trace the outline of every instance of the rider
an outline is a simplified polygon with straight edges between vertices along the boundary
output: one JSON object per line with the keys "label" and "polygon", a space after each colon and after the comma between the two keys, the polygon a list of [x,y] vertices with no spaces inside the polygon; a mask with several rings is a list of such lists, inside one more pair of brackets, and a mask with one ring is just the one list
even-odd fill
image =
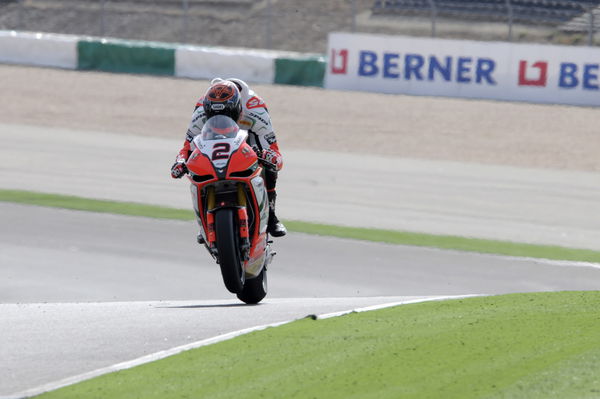
{"label": "rider", "polygon": [[201,133],[202,128],[207,120],[214,115],[226,115],[236,121],[240,128],[248,131],[248,143],[257,151],[257,155],[275,166],[265,166],[265,183],[267,190],[269,202],[269,218],[267,227],[268,233],[275,237],[284,236],[287,232],[286,228],[278,219],[275,213],[276,191],[276,183],[278,172],[283,166],[282,158],[279,149],[266,104],[244,81],[234,78],[227,79],[215,78],[203,97],[197,103],[187,132],[185,141],[171,169],[171,177],[180,179],[187,171],[185,163],[193,150],[191,146],[195,136]]}

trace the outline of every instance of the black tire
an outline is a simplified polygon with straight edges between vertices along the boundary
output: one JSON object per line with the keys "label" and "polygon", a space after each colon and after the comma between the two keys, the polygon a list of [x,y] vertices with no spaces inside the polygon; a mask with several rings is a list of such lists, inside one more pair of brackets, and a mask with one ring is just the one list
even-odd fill
{"label": "black tire", "polygon": [[243,267],[241,260],[235,221],[232,209],[221,209],[215,212],[216,245],[218,250],[219,263],[224,283],[228,291],[236,294],[242,292],[244,285],[244,279],[245,279]]}
{"label": "black tire", "polygon": [[266,296],[267,292],[267,271],[265,267],[257,277],[250,279],[246,280],[242,291],[236,295],[242,301],[248,304],[256,304],[262,300]]}

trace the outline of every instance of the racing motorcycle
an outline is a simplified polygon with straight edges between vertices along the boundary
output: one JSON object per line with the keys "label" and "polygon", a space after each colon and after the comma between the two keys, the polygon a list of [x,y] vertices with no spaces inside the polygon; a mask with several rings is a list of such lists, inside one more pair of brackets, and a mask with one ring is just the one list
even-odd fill
{"label": "racing motorcycle", "polygon": [[257,304],[267,295],[267,268],[276,252],[272,251],[267,231],[269,207],[263,172],[264,168],[275,166],[258,156],[256,151],[247,143],[248,132],[241,129],[233,119],[223,115],[217,115],[208,119],[200,134],[195,137],[192,143],[193,152],[186,163],[196,217],[200,227],[199,242],[203,242],[208,251],[219,265],[225,286],[242,301],[249,304]]}

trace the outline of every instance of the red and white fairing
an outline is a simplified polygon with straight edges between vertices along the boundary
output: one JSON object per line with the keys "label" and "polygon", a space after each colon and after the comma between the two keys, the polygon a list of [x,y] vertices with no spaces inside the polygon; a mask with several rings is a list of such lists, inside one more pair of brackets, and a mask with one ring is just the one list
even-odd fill
{"label": "red and white fairing", "polygon": [[203,128],[202,133],[195,136],[190,147],[193,151],[187,161],[193,202],[200,230],[209,250],[215,256],[215,244],[213,212],[223,208],[235,209],[237,217],[236,222],[239,229],[239,239],[242,244],[247,243],[246,248],[242,249],[244,270],[249,278],[257,276],[265,265],[265,260],[269,253],[267,242],[268,200],[266,189],[257,155],[246,142],[249,132],[240,129],[234,121],[225,116],[217,115],[209,120]]}

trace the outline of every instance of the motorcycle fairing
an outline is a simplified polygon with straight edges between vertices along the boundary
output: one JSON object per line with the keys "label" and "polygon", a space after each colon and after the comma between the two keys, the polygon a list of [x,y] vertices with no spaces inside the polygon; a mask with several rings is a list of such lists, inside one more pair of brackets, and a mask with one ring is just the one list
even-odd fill
{"label": "motorcycle fairing", "polygon": [[[267,241],[268,201],[265,185],[256,154],[246,142],[248,135],[247,131],[232,127],[233,120],[225,121],[221,119],[220,127],[225,127],[196,136],[193,141],[194,150],[187,163],[192,185],[191,191],[200,231],[211,254],[216,255],[215,248],[211,247],[209,218],[216,209],[224,207],[240,208],[244,206],[247,213],[241,211],[248,219],[248,238],[250,242],[250,250],[242,264],[249,279],[258,276],[266,262],[268,249]],[[241,198],[233,194],[236,186],[241,186],[243,194]],[[218,197],[217,201],[209,205],[207,193],[212,190],[212,199]],[[240,229],[244,229],[241,222]]]}
{"label": "motorcycle fairing", "polygon": [[251,180],[257,203],[260,215],[260,223],[258,231],[259,234],[265,233],[267,228],[268,216],[268,200],[264,180],[259,174]]}
{"label": "motorcycle fairing", "polygon": [[245,141],[248,136],[248,132],[244,130],[239,130],[235,137],[230,138],[226,137],[219,139],[206,139],[204,134],[196,136],[193,141],[194,146],[210,161],[215,172],[221,178],[225,178],[224,174],[230,161],[232,158],[232,154],[236,152]]}

